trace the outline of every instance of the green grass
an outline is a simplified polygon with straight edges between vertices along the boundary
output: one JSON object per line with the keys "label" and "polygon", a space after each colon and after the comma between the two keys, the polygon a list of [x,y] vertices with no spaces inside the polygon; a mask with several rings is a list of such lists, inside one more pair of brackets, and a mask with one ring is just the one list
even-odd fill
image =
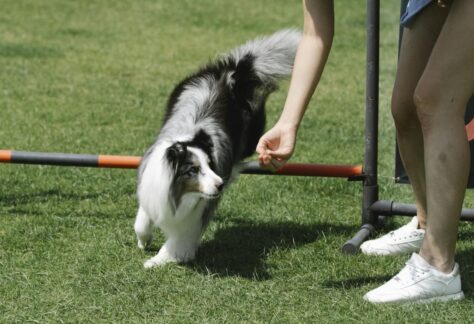
{"label": "green grass", "polygon": [[[472,258],[474,227],[466,223],[461,225],[457,258],[461,264],[466,300],[440,305],[392,307],[375,307],[362,301],[363,293],[381,284],[401,268],[407,257],[376,258],[359,255],[349,257],[340,252],[341,245],[356,232],[360,224],[361,184],[338,179],[244,176],[225,194],[215,219],[206,233],[196,261],[188,266],[174,265],[148,271],[142,268],[143,261],[156,253],[164,238],[159,234],[150,251],[142,252],[136,248],[133,225],[137,205],[135,197],[136,175],[134,171],[7,165],[0,167],[0,322],[83,322],[98,323],[121,322],[179,322],[183,323],[270,322],[288,323],[309,322],[469,322],[473,315],[474,262]],[[176,82],[216,55],[253,37],[301,24],[301,3],[283,0],[199,1],[111,1],[31,1],[0,0],[0,148],[37,151],[141,155],[157,133],[168,94]],[[294,161],[326,163],[362,163],[364,147],[365,25],[365,4],[358,1],[336,1],[336,39],[326,70],[302,125]],[[381,94],[379,161],[381,198],[411,202],[409,186],[393,185],[394,156],[394,131],[389,110],[390,95],[396,63],[398,1],[384,1],[382,5],[381,58],[380,90]],[[282,107],[288,83],[284,83],[268,102],[269,124],[273,123]],[[468,192],[465,207],[474,207],[474,195]],[[405,220],[398,218],[387,223],[387,229],[393,228]]]}

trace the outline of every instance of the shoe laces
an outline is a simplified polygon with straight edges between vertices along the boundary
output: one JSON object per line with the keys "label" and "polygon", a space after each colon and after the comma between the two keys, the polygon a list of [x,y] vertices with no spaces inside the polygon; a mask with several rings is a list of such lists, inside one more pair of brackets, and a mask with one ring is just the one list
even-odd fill
{"label": "shoe laces", "polygon": [[408,238],[417,238],[421,236],[421,232],[417,231],[418,230],[411,228],[409,225],[411,224],[407,224],[395,230],[390,232],[389,231],[389,236],[395,241],[404,240]]}
{"label": "shoe laces", "polygon": [[422,267],[418,267],[409,260],[406,264],[406,265],[394,278],[397,282],[405,284],[410,284],[426,276],[427,273],[429,273],[429,269]]}

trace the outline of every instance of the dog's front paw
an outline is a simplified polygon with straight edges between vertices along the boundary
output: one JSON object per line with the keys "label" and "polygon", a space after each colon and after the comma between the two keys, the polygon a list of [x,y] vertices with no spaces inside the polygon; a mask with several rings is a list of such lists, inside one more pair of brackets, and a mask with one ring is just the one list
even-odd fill
{"label": "dog's front paw", "polygon": [[145,248],[150,244],[147,242],[143,242],[140,240],[139,239],[137,245],[139,249],[143,250],[147,249]]}
{"label": "dog's front paw", "polygon": [[158,255],[144,262],[144,266],[147,270],[148,269],[156,267],[159,267],[169,263],[175,263],[178,261],[177,260],[169,256],[162,256]]}
{"label": "dog's front paw", "polygon": [[144,268],[151,268],[160,266],[164,265],[168,263],[184,263],[192,261],[194,259],[197,247],[194,245],[190,246],[186,249],[183,248],[177,249],[168,242],[166,242],[162,247],[158,253],[158,254],[148,260],[144,264]]}
{"label": "dog's front paw", "polygon": [[137,235],[137,245],[139,249],[144,250],[151,245],[151,244],[153,240],[153,235],[140,235],[142,236]]}

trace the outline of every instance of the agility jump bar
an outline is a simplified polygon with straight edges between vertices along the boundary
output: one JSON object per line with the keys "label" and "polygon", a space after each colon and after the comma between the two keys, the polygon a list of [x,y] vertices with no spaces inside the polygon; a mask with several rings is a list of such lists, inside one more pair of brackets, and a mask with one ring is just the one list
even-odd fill
{"label": "agility jump bar", "polygon": [[[0,150],[0,163],[24,164],[85,167],[108,168],[114,168],[137,169],[140,163],[142,157],[136,156],[101,155],[58,153],[32,152],[8,150]],[[269,174],[291,176],[335,177],[348,178],[359,178],[363,176],[362,165],[338,165],[320,164],[298,163],[289,163],[277,171],[273,172],[261,168],[257,162],[242,162],[241,174]]]}

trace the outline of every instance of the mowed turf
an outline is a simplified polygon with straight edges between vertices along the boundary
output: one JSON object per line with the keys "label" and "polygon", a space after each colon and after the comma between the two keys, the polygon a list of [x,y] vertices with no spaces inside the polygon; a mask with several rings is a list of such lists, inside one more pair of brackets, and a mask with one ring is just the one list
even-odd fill
{"label": "mowed turf", "polygon": [[[153,322],[206,323],[395,322],[471,322],[473,317],[474,262],[472,258],[474,227],[464,222],[460,229],[457,259],[460,263],[466,299],[458,302],[419,306],[373,306],[361,300],[364,294],[387,280],[403,266],[408,257],[388,257],[346,256],[340,252],[341,245],[357,231],[360,224],[361,184],[343,179],[254,176],[241,176],[225,195],[214,219],[206,233],[196,261],[188,265],[173,265],[151,270],[144,270],[143,262],[157,252],[164,239],[158,231],[150,251],[142,252],[136,246],[133,224],[136,208],[136,175],[135,171],[36,166],[0,165],[0,323],[26,322],[144,323]],[[167,97],[177,82],[213,57],[254,37],[289,27],[302,27],[301,2],[280,0],[122,1],[36,1],[0,0],[0,148],[37,151],[139,155],[151,144],[159,129]],[[358,164],[363,162],[364,141],[365,69],[365,1],[336,1],[336,37],[326,70],[301,126],[293,162]],[[396,68],[399,2],[383,1],[381,10],[380,141],[379,146],[380,198],[412,202],[409,186],[394,185],[394,130],[389,110],[390,94]],[[288,82],[283,82],[279,91],[271,96],[267,105],[269,127],[276,120],[283,104]],[[407,219],[396,218],[387,222],[385,230],[393,229]],[[474,207],[474,195],[468,191],[465,207]]]}

